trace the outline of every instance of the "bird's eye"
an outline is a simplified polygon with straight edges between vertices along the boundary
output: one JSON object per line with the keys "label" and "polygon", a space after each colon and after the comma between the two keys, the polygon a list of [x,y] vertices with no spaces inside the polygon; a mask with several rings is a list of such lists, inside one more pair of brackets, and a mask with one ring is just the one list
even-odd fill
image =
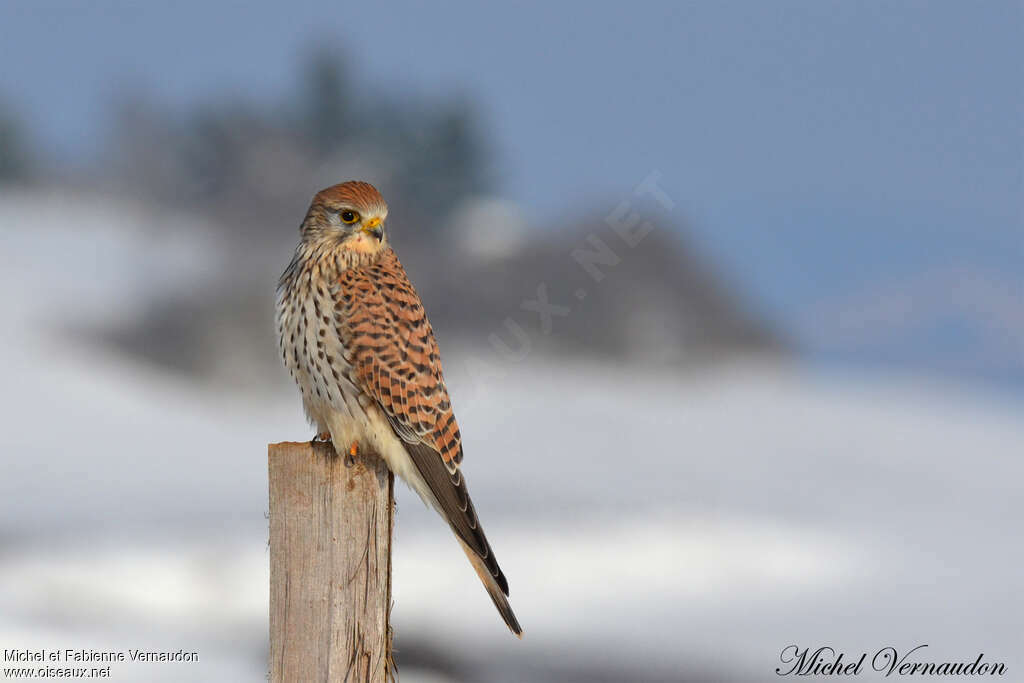
{"label": "bird's eye", "polygon": [[347,224],[352,224],[359,220],[359,213],[349,210],[341,212],[340,216],[342,221]]}

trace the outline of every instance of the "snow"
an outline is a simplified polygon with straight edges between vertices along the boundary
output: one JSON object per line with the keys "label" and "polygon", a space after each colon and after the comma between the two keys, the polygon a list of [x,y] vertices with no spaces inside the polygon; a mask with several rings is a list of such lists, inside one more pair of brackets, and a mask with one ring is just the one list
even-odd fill
{"label": "snow", "polygon": [[[400,488],[394,563],[394,623],[399,650],[437,650],[458,670],[438,671],[419,661],[402,670],[403,680],[518,680],[565,680],[564,671],[627,671],[637,680],[694,676],[762,680],[774,675],[781,649],[791,644],[832,645],[850,653],[926,643],[937,661],[971,659],[980,651],[1018,671],[1024,646],[1024,547],[1020,542],[1024,437],[1020,402],[915,377],[825,375],[800,368],[741,364],[696,376],[536,356],[483,378],[470,372],[461,358],[446,358],[450,386],[465,440],[465,470],[479,512],[511,585],[511,601],[526,631],[522,643],[509,636],[447,529],[408,490]],[[101,240],[61,225],[29,234],[19,228],[24,204],[0,200],[0,230],[11,267],[0,274],[10,302],[0,343],[4,363],[0,545],[0,648],[187,649],[201,652],[196,664],[122,665],[123,680],[254,680],[265,673],[267,608],[266,443],[309,437],[296,394],[283,380],[277,392],[241,394],[204,387],[77,342],[61,331],[60,316],[68,309],[88,319],[125,313],[139,304],[138,269],[120,270],[125,258],[151,258],[157,286],[175,286],[175,264],[192,263],[186,280],[194,283],[206,266],[180,256],[199,249],[186,244],[154,256],[143,238],[104,226],[103,212],[79,211]],[[85,244],[94,244],[98,261],[80,258]],[[25,289],[30,279],[48,286]]]}

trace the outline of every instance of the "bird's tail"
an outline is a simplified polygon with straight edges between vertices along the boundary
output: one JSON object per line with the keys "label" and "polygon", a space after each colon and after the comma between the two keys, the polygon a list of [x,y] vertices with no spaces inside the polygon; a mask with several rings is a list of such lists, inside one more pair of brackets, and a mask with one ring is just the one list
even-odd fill
{"label": "bird's tail", "polygon": [[495,578],[482,559],[459,537],[459,542],[466,555],[480,579],[498,611],[512,633],[521,639],[523,631],[511,607],[506,594],[498,584]]}
{"label": "bird's tail", "polygon": [[461,472],[454,463],[450,468],[435,449],[424,444],[406,444],[406,451],[414,465],[403,475],[415,491],[447,521],[499,612],[512,633],[521,638],[522,629],[508,602],[508,583],[498,564],[481,526]]}

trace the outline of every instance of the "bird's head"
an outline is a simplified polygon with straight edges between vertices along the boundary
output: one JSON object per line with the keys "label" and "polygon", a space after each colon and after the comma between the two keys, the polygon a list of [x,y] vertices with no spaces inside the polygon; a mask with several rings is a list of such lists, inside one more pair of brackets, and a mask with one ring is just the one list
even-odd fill
{"label": "bird's head", "polygon": [[301,227],[302,240],[306,242],[326,242],[333,246],[362,253],[373,254],[387,246],[387,240],[384,222],[387,216],[388,208],[382,196],[373,185],[359,181],[348,181],[322,190],[315,195]]}

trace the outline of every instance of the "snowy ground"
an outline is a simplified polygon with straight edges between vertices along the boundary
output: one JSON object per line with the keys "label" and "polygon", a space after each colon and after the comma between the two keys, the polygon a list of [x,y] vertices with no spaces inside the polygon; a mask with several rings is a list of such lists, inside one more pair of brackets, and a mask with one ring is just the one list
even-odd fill
{"label": "snowy ground", "polygon": [[[811,375],[800,369],[741,365],[696,377],[537,359],[484,379],[446,356],[466,448],[465,470],[480,514],[511,584],[513,605],[527,633],[522,643],[508,635],[447,529],[406,489],[399,490],[393,616],[404,681],[768,680],[787,644],[832,645],[850,653],[929,643],[929,661],[973,660],[977,653],[1024,671],[1024,548],[1021,543],[1024,405],[981,392],[910,378]],[[115,665],[114,680],[261,680],[265,673],[267,590],[265,443],[309,436],[295,394],[285,385],[270,395],[219,393],[68,340],[62,317],[124,314],[138,295],[138,272],[80,254],[121,249],[132,259],[147,251],[111,233],[106,244],[59,228],[31,238],[15,229],[18,206],[0,212],[8,309],[0,339],[3,367],[0,499],[0,648],[198,649],[197,664]],[[197,283],[205,266],[184,259]],[[149,268],[174,269],[158,254]]]}

